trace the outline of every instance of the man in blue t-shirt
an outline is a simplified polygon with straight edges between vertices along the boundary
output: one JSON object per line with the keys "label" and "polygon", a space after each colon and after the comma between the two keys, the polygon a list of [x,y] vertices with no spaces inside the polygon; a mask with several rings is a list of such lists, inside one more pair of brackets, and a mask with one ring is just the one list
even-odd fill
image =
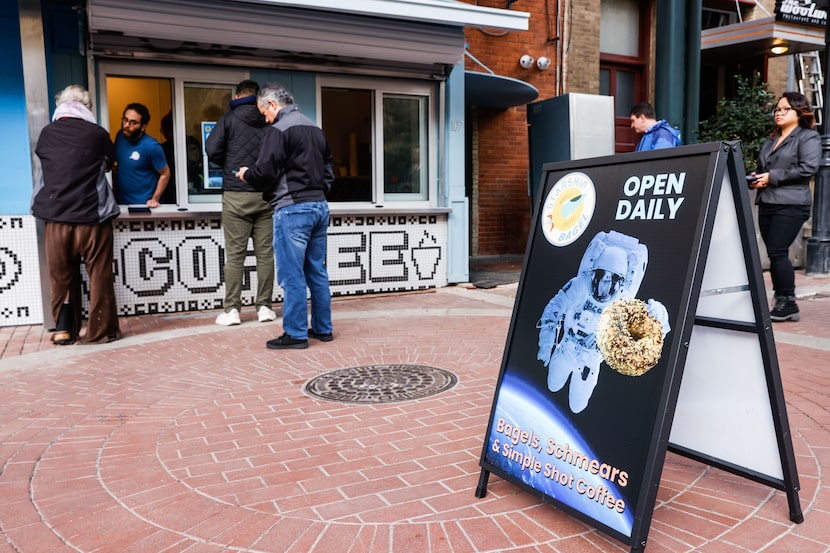
{"label": "man in blue t-shirt", "polygon": [[150,208],[156,208],[169,181],[171,173],[162,147],[157,140],[146,134],[146,128],[150,119],[150,113],[146,106],[139,103],[131,103],[125,108],[122,118],[122,128],[116,139],[117,178],[115,190],[118,204],[145,205]]}
{"label": "man in blue t-shirt", "polygon": [[656,120],[656,112],[651,104],[644,102],[633,107],[630,112],[630,126],[636,133],[643,135],[635,151],[646,151],[674,147],[681,145],[680,131],[670,126],[665,120]]}

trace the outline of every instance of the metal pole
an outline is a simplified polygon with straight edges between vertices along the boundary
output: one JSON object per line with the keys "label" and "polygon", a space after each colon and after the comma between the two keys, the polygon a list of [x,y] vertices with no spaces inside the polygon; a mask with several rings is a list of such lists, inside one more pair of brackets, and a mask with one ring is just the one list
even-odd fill
{"label": "metal pole", "polygon": [[[689,86],[699,87],[699,83],[692,83],[687,87],[685,66],[687,62],[686,55],[686,29],[687,0],[662,0],[657,2],[656,19],[655,89],[654,105],[658,118],[664,119],[672,125],[686,130],[684,105]],[[683,136],[684,144],[687,136]]]}
{"label": "metal pole", "polygon": [[682,140],[682,144],[695,144],[699,141],[697,136],[699,121],[701,54],[702,4],[702,0],[687,0],[686,35],[686,62],[685,66],[686,80],[686,96],[684,100],[684,122]]}
{"label": "metal pole", "polygon": [[[814,182],[814,199],[811,236],[807,242],[805,272],[810,275],[825,275],[830,273],[830,104],[827,97],[827,86],[825,86],[821,129],[822,155],[819,169]],[[830,70],[830,25],[826,25],[825,38],[824,74],[826,79]]]}

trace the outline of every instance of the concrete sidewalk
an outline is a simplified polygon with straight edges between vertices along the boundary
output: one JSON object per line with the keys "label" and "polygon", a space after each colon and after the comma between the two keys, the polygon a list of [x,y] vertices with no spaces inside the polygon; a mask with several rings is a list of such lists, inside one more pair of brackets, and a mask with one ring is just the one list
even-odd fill
{"label": "concrete sidewalk", "polygon": [[[0,552],[363,552],[617,552],[627,547],[494,476],[483,499],[473,497],[480,471],[478,464],[517,287],[513,284],[486,289],[458,286],[428,292],[336,299],[334,342],[311,341],[308,350],[268,351],[263,343],[281,332],[280,323],[257,323],[252,309],[244,309],[241,327],[213,326],[214,313],[122,318],[125,339],[108,345],[54,347],[41,327],[0,329],[0,531]],[[801,484],[800,499],[806,522],[790,523],[785,494],[685,458],[668,454],[646,552],[825,552],[830,538],[830,281],[799,276],[801,322],[776,324],[774,328]],[[363,404],[324,400],[303,388],[316,377],[339,369],[377,365],[443,369],[458,377],[455,387],[416,400]]]}

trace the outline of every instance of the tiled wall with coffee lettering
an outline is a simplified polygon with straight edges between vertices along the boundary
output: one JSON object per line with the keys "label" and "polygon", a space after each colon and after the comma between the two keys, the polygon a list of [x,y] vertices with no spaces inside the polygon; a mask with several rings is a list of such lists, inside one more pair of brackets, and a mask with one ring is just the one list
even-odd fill
{"label": "tiled wall with coffee lettering", "polygon": [[[114,221],[114,258],[115,290],[119,316],[221,309],[225,291],[223,273],[225,255],[221,218],[218,214],[176,219],[122,217]],[[446,214],[430,215],[389,215],[374,216],[332,215],[329,228],[327,262],[332,294],[338,296],[425,289],[446,286],[447,218]],[[34,217],[0,217],[0,326],[39,324],[43,321],[37,241]],[[251,306],[255,301],[257,281],[256,262],[250,242],[243,280],[242,304]],[[282,289],[275,283],[274,302],[282,302]],[[88,293],[88,276],[83,269],[84,291]],[[84,310],[89,307],[85,297]]]}

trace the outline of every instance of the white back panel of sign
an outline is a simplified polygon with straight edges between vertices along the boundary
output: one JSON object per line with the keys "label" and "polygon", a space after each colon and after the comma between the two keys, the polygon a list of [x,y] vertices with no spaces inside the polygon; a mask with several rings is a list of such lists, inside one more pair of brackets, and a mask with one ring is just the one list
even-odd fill
{"label": "white back panel of sign", "polygon": [[717,318],[750,323],[755,322],[752,299],[749,289],[749,281],[745,263],[745,254],[741,242],[741,235],[735,210],[735,200],[729,180],[728,175],[724,175],[724,181],[721,188],[715,220],[696,313],[698,316]]}
{"label": "white back panel of sign", "polygon": [[[670,438],[672,444],[690,449],[704,455],[779,479],[783,476],[759,336],[755,333],[734,331],[695,325],[692,331]],[[744,252],[741,242],[732,188],[727,174],[722,185],[696,315],[741,322],[755,323],[755,319]]]}
{"label": "white back panel of sign", "polygon": [[758,337],[756,334],[699,326],[694,326],[670,438],[670,443],[782,480],[783,475]]}

